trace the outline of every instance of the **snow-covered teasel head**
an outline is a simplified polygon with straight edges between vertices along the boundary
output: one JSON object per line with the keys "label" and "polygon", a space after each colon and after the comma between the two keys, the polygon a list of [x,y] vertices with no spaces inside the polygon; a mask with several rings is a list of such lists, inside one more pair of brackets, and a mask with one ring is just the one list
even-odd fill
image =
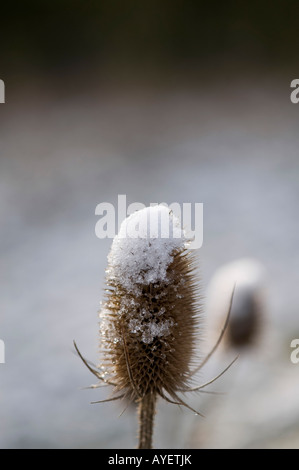
{"label": "snow-covered teasel head", "polygon": [[117,385],[117,389],[123,391],[134,400],[147,393],[163,393],[163,388],[171,394],[176,388],[185,386],[196,345],[197,326],[199,317],[198,291],[199,283],[195,280],[194,265],[194,250],[188,250],[188,240],[180,226],[180,222],[168,208],[162,205],[144,208],[133,214],[123,221],[118,234],[114,239],[108,257],[108,267],[106,271],[107,294],[100,313],[101,342],[104,353],[104,364]]}

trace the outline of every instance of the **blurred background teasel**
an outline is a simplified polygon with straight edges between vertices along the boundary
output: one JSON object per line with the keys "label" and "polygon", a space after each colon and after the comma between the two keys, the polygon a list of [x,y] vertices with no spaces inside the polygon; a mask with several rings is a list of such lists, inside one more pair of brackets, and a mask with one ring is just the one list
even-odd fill
{"label": "blurred background teasel", "polygon": [[[154,447],[299,447],[299,369],[290,360],[290,341],[299,336],[298,312],[299,296],[298,213],[299,179],[298,143],[299,107],[290,102],[290,81],[298,77],[298,4],[292,1],[228,2],[220,5],[199,1],[147,1],[140,3],[102,0],[97,2],[31,2],[1,5],[0,78],[5,81],[6,103],[0,105],[0,201],[1,231],[0,338],[5,341],[6,363],[0,365],[0,447],[91,447],[110,448],[135,447],[135,417],[129,410],[118,419],[115,409],[122,411],[121,404],[92,405],[88,402],[107,398],[107,389],[84,391],[78,389],[90,384],[90,376],[71,349],[74,338],[85,356],[97,362],[98,324],[97,311],[103,298],[104,274],[111,240],[95,237],[95,208],[99,202],[117,203],[117,194],[126,194],[128,202],[202,202],[204,206],[204,241],[198,255],[207,324],[215,318],[209,314],[209,284],[218,268],[241,258],[255,259],[265,270],[265,306],[259,340],[248,348],[220,348],[197,378],[205,382],[240,352],[239,361],[211,388],[226,395],[194,394],[190,404],[207,415],[205,420],[160,402]],[[199,346],[203,355],[209,344],[209,329],[206,343]]]}

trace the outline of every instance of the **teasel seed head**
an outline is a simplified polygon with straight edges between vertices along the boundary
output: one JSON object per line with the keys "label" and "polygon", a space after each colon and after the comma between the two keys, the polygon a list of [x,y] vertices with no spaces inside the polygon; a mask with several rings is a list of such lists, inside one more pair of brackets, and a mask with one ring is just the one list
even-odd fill
{"label": "teasel seed head", "polygon": [[240,259],[230,262],[222,266],[216,271],[211,280],[208,288],[207,303],[208,317],[213,324],[211,330],[215,329],[217,331],[226,313],[231,291],[234,285],[234,296],[231,308],[230,318],[226,332],[224,336],[223,346],[229,349],[242,349],[254,347],[258,343],[263,327],[265,316],[265,270],[261,263],[255,259],[251,258],[240,258]]}
{"label": "teasel seed head", "polygon": [[131,215],[122,223],[119,233],[113,241],[109,255],[106,279],[106,295],[100,313],[101,351],[103,355],[103,367],[114,386],[114,390],[120,393],[130,400],[137,401],[148,395],[165,397],[165,392],[176,401],[176,392],[187,387],[191,367],[194,363],[198,341],[198,332],[200,313],[199,283],[196,274],[195,257],[194,250],[188,249],[188,242],[178,220],[167,207],[161,205],[146,208]]}

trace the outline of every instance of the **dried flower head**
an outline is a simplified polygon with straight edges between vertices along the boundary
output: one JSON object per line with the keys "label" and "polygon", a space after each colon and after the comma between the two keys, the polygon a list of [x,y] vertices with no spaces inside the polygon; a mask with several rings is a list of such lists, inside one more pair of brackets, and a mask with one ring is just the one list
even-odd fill
{"label": "dried flower head", "polygon": [[[112,376],[117,391],[124,393],[129,399],[135,400],[149,393],[163,396],[165,391],[174,398],[177,390],[187,385],[190,371],[190,367],[197,343],[199,315],[198,281],[194,274],[194,253],[187,249],[187,241],[177,219],[165,206],[155,206],[139,211],[125,220],[118,235],[114,240],[108,258],[106,299],[100,314],[101,324],[102,347],[104,352],[104,364],[108,373]],[[138,224],[139,238],[128,237],[128,229]]]}

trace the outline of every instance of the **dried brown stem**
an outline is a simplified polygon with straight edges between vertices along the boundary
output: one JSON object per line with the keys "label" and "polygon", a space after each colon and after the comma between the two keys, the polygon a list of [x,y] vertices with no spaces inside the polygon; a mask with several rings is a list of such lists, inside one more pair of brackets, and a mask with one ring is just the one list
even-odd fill
{"label": "dried brown stem", "polygon": [[149,392],[140,399],[139,406],[139,442],[138,449],[152,449],[152,441],[154,421],[156,400],[156,394]]}

